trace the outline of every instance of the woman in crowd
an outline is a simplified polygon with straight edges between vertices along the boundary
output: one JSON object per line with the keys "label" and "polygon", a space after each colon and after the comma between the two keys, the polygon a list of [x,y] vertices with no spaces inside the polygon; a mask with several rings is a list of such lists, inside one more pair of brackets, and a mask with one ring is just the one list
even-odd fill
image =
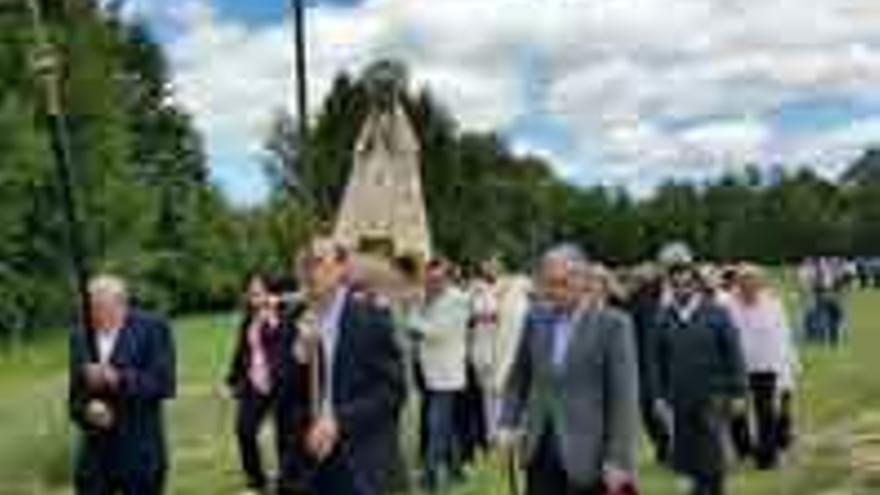
{"label": "woman in crowd", "polygon": [[[226,385],[237,403],[236,416],[236,433],[241,465],[245,475],[248,489],[255,493],[265,493],[268,488],[268,481],[262,462],[258,439],[260,430],[265,421],[275,409],[279,360],[282,335],[280,311],[280,282],[264,274],[257,274],[250,277],[247,285],[245,314],[240,328],[229,371],[226,378]],[[280,456],[281,444],[276,441]]]}
{"label": "woman in crowd", "polygon": [[748,377],[752,420],[754,437],[747,449],[753,456],[759,469],[770,469],[778,465],[779,451],[788,443],[789,411],[783,410],[790,402],[789,398],[794,386],[794,379],[797,361],[790,328],[781,299],[769,285],[764,274],[759,268],[749,265],[737,269],[735,285],[727,304],[733,322],[739,332]]}

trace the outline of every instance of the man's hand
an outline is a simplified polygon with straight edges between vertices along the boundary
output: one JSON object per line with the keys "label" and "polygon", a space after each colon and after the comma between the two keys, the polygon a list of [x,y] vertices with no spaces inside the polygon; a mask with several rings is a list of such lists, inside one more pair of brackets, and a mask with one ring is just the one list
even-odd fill
{"label": "man's hand", "polygon": [[496,433],[493,439],[495,454],[495,459],[501,469],[506,469],[512,459],[514,459],[519,448],[520,436],[515,430],[508,428],[501,428]]}
{"label": "man's hand", "polygon": [[121,376],[118,370],[111,365],[103,364],[86,364],[84,370],[85,378],[88,388],[93,391],[114,391],[119,388],[121,380]]}
{"label": "man's hand", "polygon": [[671,407],[667,401],[663,399],[656,399],[654,402],[654,413],[656,417],[668,427],[673,424],[674,419],[674,415],[673,411]]}
{"label": "man's hand", "polygon": [[336,447],[339,440],[339,425],[333,416],[325,415],[316,420],[309,430],[306,440],[306,445],[310,454],[320,461],[327,459]]}
{"label": "man's hand", "polygon": [[114,416],[112,411],[105,402],[98,400],[92,400],[87,403],[86,410],[86,417],[89,423],[95,427],[102,430],[108,430],[113,426],[114,420]]}
{"label": "man's hand", "polygon": [[606,466],[604,470],[603,479],[604,484],[608,493],[617,494],[622,493],[625,488],[632,483],[633,479],[629,472],[612,466]]}
{"label": "man's hand", "polygon": [[294,356],[300,364],[305,364],[310,361],[315,351],[320,348],[321,342],[321,334],[319,328],[311,316],[306,315],[299,323],[297,339],[294,345]]}
{"label": "man's hand", "polygon": [[83,367],[83,372],[87,386],[90,390],[95,391],[103,389],[104,386],[103,381],[103,374],[101,370],[101,365],[97,364],[88,364]]}
{"label": "man's hand", "polygon": [[729,401],[730,412],[735,416],[745,416],[748,412],[748,403],[746,399],[742,398],[734,398]]}
{"label": "man's hand", "polygon": [[728,416],[738,417],[747,414],[748,410],[748,403],[745,398],[737,397],[730,397],[724,396],[722,397],[715,397],[711,399],[711,407],[718,413]]}
{"label": "man's hand", "polygon": [[103,381],[108,390],[115,391],[120,388],[121,380],[121,375],[119,371],[114,367],[110,365],[102,365],[101,372],[103,377]]}
{"label": "man's hand", "polygon": [[500,450],[509,450],[517,448],[518,438],[517,432],[509,428],[500,428],[496,433],[493,440],[496,448]]}

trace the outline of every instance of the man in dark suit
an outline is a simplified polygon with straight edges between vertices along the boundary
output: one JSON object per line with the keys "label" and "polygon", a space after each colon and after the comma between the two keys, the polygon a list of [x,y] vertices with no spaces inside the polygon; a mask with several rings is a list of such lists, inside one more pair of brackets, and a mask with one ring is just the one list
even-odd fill
{"label": "man in dark suit", "polygon": [[[304,280],[310,299],[309,308],[299,320],[293,351],[285,353],[286,369],[298,373],[308,372],[301,366],[297,366],[289,361],[309,361],[309,356],[319,356],[318,391],[311,390],[308,397],[298,394],[300,405],[292,408],[309,413],[302,444],[311,463],[309,481],[311,492],[320,495],[376,495],[387,493],[394,463],[399,459],[398,424],[406,389],[402,357],[394,334],[390,310],[374,294],[350,286],[350,257],[345,249],[332,241],[320,240],[313,244],[304,262]],[[315,383],[310,380],[288,379],[287,383]]]}
{"label": "man in dark suit", "polygon": [[78,495],[157,495],[163,492],[165,475],[168,465],[161,404],[175,394],[175,354],[172,333],[165,322],[129,307],[125,283],[115,276],[98,276],[89,285],[91,329],[74,329],[71,338],[70,354],[69,403],[71,416],[81,433],[75,469],[75,490]]}
{"label": "man in dark suit", "polygon": [[675,469],[692,481],[692,495],[720,495],[724,493],[725,471],[724,437],[730,413],[743,409],[742,399],[746,389],[746,376],[738,335],[727,311],[716,302],[695,266],[688,264],[678,264],[669,269],[669,293],[652,336],[654,340],[650,349],[653,354],[649,360],[651,387],[656,393],[656,405],[658,415],[670,418],[673,425],[673,464]]}
{"label": "man in dark suit", "polygon": [[542,301],[530,311],[509,379],[498,441],[505,450],[512,448],[513,434],[525,418],[524,460],[527,464],[527,495],[597,495],[605,493],[624,493],[634,480],[638,432],[638,373],[631,322],[624,314],[601,303],[605,295],[588,293],[586,260],[576,247],[564,246],[550,251],[542,260],[538,282]]}
{"label": "man in dark suit", "polygon": [[626,306],[634,324],[638,362],[640,389],[640,407],[643,426],[654,448],[655,457],[658,462],[665,463],[669,459],[671,438],[670,425],[657,415],[654,406],[655,391],[651,390],[651,382],[648,377],[650,353],[648,349],[661,307],[663,284],[659,271],[648,267],[643,267],[635,273],[636,281],[635,286],[629,297]]}

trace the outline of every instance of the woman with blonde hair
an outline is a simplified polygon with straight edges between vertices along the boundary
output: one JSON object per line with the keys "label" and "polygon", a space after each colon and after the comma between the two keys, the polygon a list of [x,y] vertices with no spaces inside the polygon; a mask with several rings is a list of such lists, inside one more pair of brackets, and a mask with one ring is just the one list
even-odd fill
{"label": "woman with blonde hair", "polygon": [[797,358],[786,313],[781,299],[771,287],[763,270],[753,265],[744,265],[737,268],[733,292],[726,305],[739,334],[748,375],[751,410],[754,438],[751,450],[759,469],[771,469],[777,465],[780,448],[786,443],[787,431],[786,422],[787,412],[783,406],[794,387]]}

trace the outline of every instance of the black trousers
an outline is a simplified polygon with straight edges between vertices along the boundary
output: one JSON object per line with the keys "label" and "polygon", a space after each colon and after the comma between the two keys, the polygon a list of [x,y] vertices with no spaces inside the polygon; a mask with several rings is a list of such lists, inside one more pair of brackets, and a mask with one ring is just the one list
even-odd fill
{"label": "black trousers", "polygon": [[488,450],[489,444],[488,431],[484,409],[483,393],[480,387],[476,371],[473,365],[467,364],[467,385],[464,391],[457,394],[455,410],[456,433],[461,450],[461,459],[466,464],[474,461],[478,452]]}
{"label": "black trousers", "polygon": [[794,431],[793,410],[792,401],[793,399],[791,391],[782,391],[780,394],[778,425],[778,431],[777,431],[780,451],[785,451],[789,449],[794,442]]}
{"label": "black trousers", "polygon": [[[248,487],[254,489],[264,489],[267,485],[267,477],[264,470],[259,442],[259,433],[264,423],[271,417],[274,410],[275,401],[274,397],[261,394],[253,390],[249,387],[245,387],[238,398],[237,403],[236,426],[236,437],[239,451],[241,467],[245,475]],[[282,449],[279,432],[276,432],[276,452],[280,458]]]}
{"label": "black trousers", "polygon": [[754,452],[754,441],[752,437],[752,430],[748,410],[730,417],[730,433],[733,446],[739,460],[744,461],[752,457]]}
{"label": "black trousers", "polygon": [[643,425],[646,433],[654,449],[655,455],[657,462],[664,463],[669,460],[671,445],[671,437],[670,426],[661,418],[657,414],[653,400],[642,400],[640,404]]}
{"label": "black trousers", "polygon": [[724,494],[725,474],[725,465],[724,436],[729,425],[729,420],[722,406],[710,400],[689,403],[673,404],[674,421],[672,457],[675,469],[689,479],[693,485],[692,495],[720,495]]}
{"label": "black trousers", "polygon": [[358,485],[351,467],[350,460],[338,451],[315,467],[309,483],[309,495],[374,495],[369,488]]}
{"label": "black trousers", "polygon": [[111,472],[106,471],[90,473],[78,474],[74,482],[76,495],[160,495],[164,492],[165,470],[153,473],[140,473],[123,476],[116,476]]}
{"label": "black trousers", "polygon": [[578,486],[571,481],[563,466],[558,441],[552,429],[548,428],[542,436],[538,449],[527,466],[526,495],[602,495],[604,491],[601,486],[588,487]]}
{"label": "black trousers", "polygon": [[781,417],[777,399],[777,377],[775,373],[769,372],[751,373],[749,377],[750,392],[752,397],[752,419],[754,426],[755,438],[753,451],[758,469],[768,469],[773,467],[777,464],[781,440]]}
{"label": "black trousers", "polygon": [[712,475],[701,475],[692,479],[693,486],[692,488],[691,495],[725,495],[724,477],[719,474],[714,474]]}
{"label": "black trousers", "polygon": [[311,475],[311,456],[305,451],[304,442],[305,428],[310,423],[308,407],[300,400],[298,385],[290,384],[280,388],[273,408],[274,414],[276,447],[278,451],[278,468],[277,491],[279,495],[300,495],[310,493],[307,489],[308,479]]}
{"label": "black trousers", "polygon": [[759,469],[771,469],[777,465],[780,451],[786,448],[791,440],[791,423],[789,407],[786,399],[777,399],[777,377],[775,373],[763,372],[749,374],[749,382],[751,410],[731,420],[731,424],[733,441],[740,458],[752,457]]}

